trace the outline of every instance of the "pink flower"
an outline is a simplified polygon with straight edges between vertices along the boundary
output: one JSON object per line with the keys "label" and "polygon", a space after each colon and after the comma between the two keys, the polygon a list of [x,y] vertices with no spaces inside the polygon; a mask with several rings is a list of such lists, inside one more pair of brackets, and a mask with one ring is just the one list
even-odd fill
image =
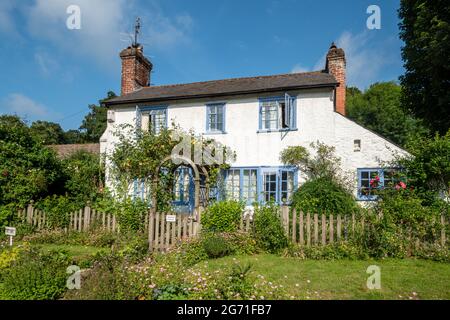
{"label": "pink flower", "polygon": [[406,189],[406,184],[404,182],[399,182],[396,186],[395,188],[397,189],[395,190]]}

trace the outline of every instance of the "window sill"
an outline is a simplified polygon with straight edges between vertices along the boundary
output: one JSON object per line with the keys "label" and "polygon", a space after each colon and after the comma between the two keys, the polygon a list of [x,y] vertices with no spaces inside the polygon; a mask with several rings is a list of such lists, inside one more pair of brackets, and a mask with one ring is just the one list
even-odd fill
{"label": "window sill", "polygon": [[356,198],[356,201],[376,201],[378,200],[378,196],[369,196],[365,197],[364,196]]}
{"label": "window sill", "polygon": [[204,135],[218,135],[227,134],[227,132],[225,131],[212,131],[208,132],[202,133]]}
{"label": "window sill", "polygon": [[261,129],[257,130],[257,133],[268,133],[279,132],[283,132],[298,131],[298,128],[288,128],[286,129]]}

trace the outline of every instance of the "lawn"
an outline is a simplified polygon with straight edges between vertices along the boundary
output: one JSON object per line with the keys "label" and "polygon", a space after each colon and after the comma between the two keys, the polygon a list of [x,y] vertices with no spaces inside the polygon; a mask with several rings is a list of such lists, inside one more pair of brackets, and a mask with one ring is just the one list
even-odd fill
{"label": "lawn", "polygon": [[108,248],[80,245],[56,244],[31,244],[34,246],[39,247],[44,251],[48,252],[54,250],[61,250],[66,251],[69,256],[72,257],[75,263],[80,264],[80,267],[85,267],[91,264],[93,256],[97,253],[110,251]]}
{"label": "lawn", "polygon": [[[308,299],[440,299],[450,299],[450,264],[431,261],[407,259],[394,259],[358,261],[346,260],[327,261],[321,260],[302,260],[272,255],[258,255],[256,256],[232,256],[200,263],[196,268],[205,268],[210,272],[228,267],[236,263],[251,263],[253,275],[263,275],[267,280],[282,285],[292,296]],[[381,273],[381,289],[368,289],[366,285],[367,279],[370,275],[366,273],[367,267],[371,265],[376,265],[380,267]]]}

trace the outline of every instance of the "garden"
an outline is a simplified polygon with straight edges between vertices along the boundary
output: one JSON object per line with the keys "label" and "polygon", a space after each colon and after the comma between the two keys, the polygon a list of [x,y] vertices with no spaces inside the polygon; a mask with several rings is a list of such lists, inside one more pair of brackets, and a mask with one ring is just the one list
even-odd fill
{"label": "garden", "polygon": [[[400,167],[392,177],[390,185],[377,189],[377,200],[367,207],[360,206],[349,189],[348,174],[340,170],[340,159],[335,156],[333,148],[317,142],[310,146],[313,153],[300,146],[287,148],[279,155],[283,163],[299,167],[309,178],[293,195],[291,206],[282,208],[274,203],[254,204],[254,213],[243,228],[244,202],[219,198],[210,202],[201,214],[201,230],[195,236],[178,239],[166,250],[149,250],[148,217],[154,207],[160,212],[170,212],[173,194],[171,188],[175,167],[168,167],[160,176],[161,185],[154,189],[157,201],[155,206],[149,205],[149,198],[132,198],[128,188],[136,178],[152,180],[160,159],[164,159],[173,147],[170,129],[157,136],[144,132],[132,141],[123,139],[110,159],[118,178],[115,195],[105,187],[103,161],[94,155],[82,152],[65,159],[59,159],[48,149],[36,142],[21,121],[0,121],[0,137],[9,143],[2,144],[0,217],[1,227],[14,226],[17,231],[12,248],[3,232],[0,238],[0,299],[61,299],[152,300],[195,299],[449,299],[450,259],[448,241],[448,225],[449,207],[441,192],[447,190],[449,179],[450,134],[410,145],[414,156],[396,159],[396,163],[385,164],[385,168]],[[87,229],[70,229],[74,214],[87,206],[95,213],[104,213],[114,216],[118,227],[109,229],[101,223],[94,223]],[[18,212],[24,213],[32,200],[37,211],[45,214],[45,224],[39,226],[20,219]],[[376,265],[380,271],[380,288],[369,288],[367,269]],[[208,168],[211,180],[220,184],[220,171],[225,165]],[[371,186],[377,187],[376,177],[372,177]],[[18,153],[24,161],[16,160]],[[358,222],[352,226],[351,218]]]}

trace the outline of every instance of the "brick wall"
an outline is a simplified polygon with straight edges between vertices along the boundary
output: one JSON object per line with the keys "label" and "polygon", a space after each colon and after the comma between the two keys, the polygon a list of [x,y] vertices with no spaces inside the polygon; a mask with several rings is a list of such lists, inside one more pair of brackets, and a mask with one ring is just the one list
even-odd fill
{"label": "brick wall", "polygon": [[141,47],[136,48],[132,47],[128,47],[121,52],[120,56],[122,60],[121,87],[121,95],[125,95],[150,84],[150,73],[152,69],[152,64],[144,55]]}
{"label": "brick wall", "polygon": [[336,89],[335,98],[335,111],[343,115],[347,114],[345,108],[346,100],[346,65],[345,54],[343,49],[339,48],[337,48],[333,43],[328,52],[327,57],[326,68],[327,72],[333,75],[339,83],[339,85]]}

